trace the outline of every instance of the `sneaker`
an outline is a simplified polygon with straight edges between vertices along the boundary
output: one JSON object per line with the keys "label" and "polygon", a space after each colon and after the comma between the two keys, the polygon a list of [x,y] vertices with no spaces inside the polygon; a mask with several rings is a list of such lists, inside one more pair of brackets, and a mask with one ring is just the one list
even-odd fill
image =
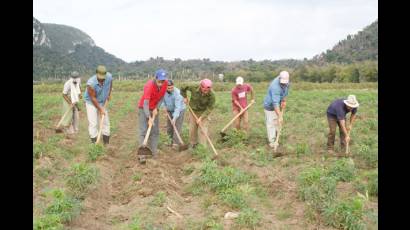
{"label": "sneaker", "polygon": [[269,143],[269,146],[270,148],[274,148],[274,143]]}
{"label": "sneaker", "polygon": [[170,147],[174,150],[178,150],[179,145],[177,144],[172,144],[172,147]]}

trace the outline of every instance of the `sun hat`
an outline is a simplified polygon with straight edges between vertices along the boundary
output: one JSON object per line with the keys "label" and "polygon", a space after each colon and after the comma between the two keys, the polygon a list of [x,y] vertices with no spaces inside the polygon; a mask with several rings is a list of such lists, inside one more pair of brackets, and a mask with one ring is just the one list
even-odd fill
{"label": "sun hat", "polygon": [[286,71],[281,71],[279,75],[279,77],[280,83],[285,84],[289,83],[289,73]]}
{"label": "sun hat", "polygon": [[240,76],[239,75],[236,79],[236,84],[239,85],[243,85],[244,81],[244,79]]}
{"label": "sun hat", "polygon": [[343,100],[343,101],[346,105],[350,107],[355,108],[359,107],[359,104],[357,100],[355,95],[349,95],[347,99],[348,100]]}

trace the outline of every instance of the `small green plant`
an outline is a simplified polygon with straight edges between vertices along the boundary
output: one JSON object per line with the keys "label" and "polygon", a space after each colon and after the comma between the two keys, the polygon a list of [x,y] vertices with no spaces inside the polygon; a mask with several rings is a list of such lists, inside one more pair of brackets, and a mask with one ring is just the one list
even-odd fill
{"label": "small green plant", "polygon": [[310,149],[309,145],[306,143],[300,143],[296,144],[296,155],[299,157],[301,155],[309,154],[311,152]]}
{"label": "small green plant", "polygon": [[142,229],[140,218],[139,219],[138,215],[135,215],[132,219],[131,223],[128,226],[129,229],[132,230],[143,230],[143,227]]}
{"label": "small green plant", "polygon": [[215,161],[206,161],[201,168],[201,172],[200,181],[204,184],[208,185],[213,191],[219,191],[225,189],[232,188],[237,184],[250,182],[251,176],[243,172],[238,169],[230,167],[225,167],[219,170]]}
{"label": "small green plant", "polygon": [[34,140],[33,147],[33,158],[35,159],[39,159],[41,155],[43,155],[44,154],[46,150],[46,146],[41,142],[36,140],[35,142]]}
{"label": "small green plant", "polygon": [[378,164],[378,153],[376,148],[365,144],[361,144],[363,145],[360,145],[357,152],[357,156],[364,161],[367,167],[375,168]]}
{"label": "small green plant", "polygon": [[369,195],[378,196],[378,173],[376,170],[376,172],[369,174],[369,176],[367,188],[369,192]]}
{"label": "small green plant", "polygon": [[356,173],[355,165],[352,159],[350,158],[348,159],[340,159],[334,162],[330,168],[328,172],[328,176],[332,176],[336,178],[339,181],[350,182],[354,177]]}
{"label": "small green plant", "polygon": [[138,172],[134,173],[134,175],[132,177],[133,181],[140,181],[142,178],[142,173]]}
{"label": "small green plant", "polygon": [[104,147],[101,145],[91,144],[89,145],[88,154],[88,158],[90,161],[94,161],[100,156],[104,154]]}
{"label": "small green plant", "polygon": [[243,144],[247,141],[248,138],[246,132],[242,131],[243,130],[232,129],[226,133],[222,140],[222,145],[225,147],[229,147],[242,148],[246,145]]}
{"label": "small green plant", "polygon": [[266,166],[268,163],[273,161],[274,159],[272,154],[270,154],[266,153],[265,149],[261,148],[257,148],[255,151],[251,151],[250,154],[251,158],[256,161],[256,165],[259,166]]}
{"label": "small green plant", "polygon": [[323,214],[326,223],[334,227],[342,229],[355,230],[360,230],[365,229],[365,225],[363,221],[364,211],[364,200],[359,197],[355,197],[345,201],[341,201],[334,203],[330,205],[324,209]]}
{"label": "small green plant", "polygon": [[162,192],[157,192],[154,197],[152,201],[151,200],[150,205],[160,207],[166,202],[166,195],[165,193],[161,191]]}
{"label": "small green plant", "polygon": [[311,206],[318,211],[319,211],[335,198],[337,181],[334,177],[330,176],[326,176],[325,170],[321,168],[308,168],[301,173],[297,178],[298,186],[298,192],[299,196],[303,201],[307,201],[309,206]]}
{"label": "small green plant", "polygon": [[212,156],[209,151],[204,145],[200,144],[199,144],[193,149],[192,153],[193,155],[199,157],[201,159],[210,159],[211,155]]}
{"label": "small green plant", "polygon": [[90,186],[91,185],[95,183],[98,179],[99,175],[99,172],[97,168],[89,166],[88,164],[84,163],[77,163],[73,164],[69,171],[68,176],[67,174],[66,184],[74,196],[78,198],[83,198],[88,191]]}
{"label": "small green plant", "polygon": [[58,215],[61,222],[64,223],[71,221],[73,218],[79,214],[81,206],[79,201],[76,199],[66,195],[65,192],[59,189],[56,189],[51,191],[51,196],[52,194],[53,199],[52,203],[45,209],[45,214],[50,215]]}
{"label": "small green plant", "polygon": [[242,209],[237,219],[235,219],[235,223],[240,227],[254,228],[258,226],[261,220],[261,216],[259,212],[257,210],[249,208],[244,208],[246,209]]}
{"label": "small green plant", "polygon": [[41,177],[41,178],[46,179],[50,176],[51,172],[51,169],[49,168],[39,168],[36,170],[36,174]]}
{"label": "small green plant", "polygon": [[224,203],[228,204],[230,207],[235,208],[243,208],[247,206],[247,205],[244,194],[236,187],[235,188],[225,189],[218,193],[218,195]]}
{"label": "small green plant", "polygon": [[60,217],[60,216],[56,214],[53,214],[49,215],[44,215],[34,219],[33,228],[35,230],[62,230],[64,226],[63,225],[61,222]]}

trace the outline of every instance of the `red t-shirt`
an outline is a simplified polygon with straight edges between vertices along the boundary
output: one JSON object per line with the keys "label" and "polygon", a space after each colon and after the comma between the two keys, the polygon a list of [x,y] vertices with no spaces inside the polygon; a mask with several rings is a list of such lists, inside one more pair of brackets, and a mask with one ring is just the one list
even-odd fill
{"label": "red t-shirt", "polygon": [[233,110],[240,110],[236,104],[234,102],[236,99],[242,107],[243,108],[245,108],[247,105],[247,93],[251,91],[252,89],[252,87],[248,84],[244,84],[241,86],[238,85],[233,88],[231,92],[232,98],[232,106]]}
{"label": "red t-shirt", "polygon": [[144,86],[144,91],[142,96],[138,104],[138,108],[143,108],[144,100],[147,99],[149,100],[149,109],[152,110],[156,108],[158,103],[163,97],[165,95],[167,88],[168,82],[166,79],[159,90],[156,84],[155,85],[155,80],[149,80]]}

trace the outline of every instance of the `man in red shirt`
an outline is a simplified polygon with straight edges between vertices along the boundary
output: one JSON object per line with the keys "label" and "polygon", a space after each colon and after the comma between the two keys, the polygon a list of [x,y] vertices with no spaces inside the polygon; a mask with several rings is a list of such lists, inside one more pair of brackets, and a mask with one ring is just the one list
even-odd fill
{"label": "man in red shirt", "polygon": [[[239,75],[236,79],[236,86],[233,88],[231,93],[232,97],[232,103],[233,115],[235,116],[243,110],[247,105],[247,96],[250,91],[251,95],[251,102],[254,102],[254,92],[252,87],[248,84],[244,84],[244,79],[240,76]],[[235,125],[236,129],[240,130],[241,129],[240,125],[242,120],[243,127],[246,132],[247,132],[249,128],[248,121],[248,111],[246,111],[239,116],[240,117],[235,120]]]}
{"label": "man in red shirt", "polygon": [[[149,124],[153,124],[151,130],[147,145],[149,146],[155,158],[157,155],[157,150],[159,135],[159,127],[158,108],[162,102],[167,89],[168,84],[167,77],[167,73],[162,69],[158,69],[155,74],[155,79],[150,80],[144,85],[144,89],[143,94],[140,100],[138,105],[139,111],[139,142],[142,146]],[[155,113],[155,119],[153,117]]]}

